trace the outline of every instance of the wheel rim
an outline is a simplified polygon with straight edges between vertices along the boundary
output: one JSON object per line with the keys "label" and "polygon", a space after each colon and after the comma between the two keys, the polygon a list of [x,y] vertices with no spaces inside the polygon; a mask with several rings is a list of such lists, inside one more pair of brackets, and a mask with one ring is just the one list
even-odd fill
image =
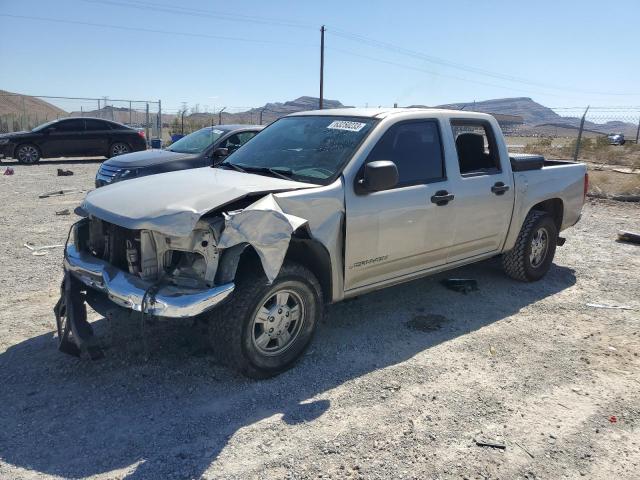
{"label": "wheel rim", "polygon": [[291,290],[283,289],[271,294],[261,305],[254,316],[251,329],[253,346],[263,355],[271,356],[280,354],[293,345],[302,328],[305,321],[305,310],[303,301],[297,293]]}
{"label": "wheel rim", "polygon": [[544,261],[547,254],[549,243],[549,235],[546,228],[540,227],[534,234],[531,241],[530,264],[535,268],[539,267]]}
{"label": "wheel rim", "polygon": [[39,157],[39,153],[35,147],[28,145],[27,146],[23,146],[19,148],[18,155],[18,159],[23,163],[33,163],[37,161]]}
{"label": "wheel rim", "polygon": [[119,143],[118,144],[114,144],[112,148],[112,156],[116,156],[128,153],[129,149],[128,149],[127,145]]}

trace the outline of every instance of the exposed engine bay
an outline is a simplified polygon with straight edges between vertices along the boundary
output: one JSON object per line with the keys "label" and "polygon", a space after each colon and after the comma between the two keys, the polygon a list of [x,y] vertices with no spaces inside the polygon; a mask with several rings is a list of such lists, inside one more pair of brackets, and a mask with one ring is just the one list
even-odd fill
{"label": "exposed engine bay", "polygon": [[224,218],[218,216],[199,221],[191,235],[186,237],[171,236],[148,230],[130,230],[93,217],[87,219],[77,226],[75,240],[76,248],[97,257],[122,270],[151,282],[156,282],[162,279],[169,283],[187,288],[204,288],[213,286],[215,275],[218,267],[219,253],[218,245],[224,224]]}

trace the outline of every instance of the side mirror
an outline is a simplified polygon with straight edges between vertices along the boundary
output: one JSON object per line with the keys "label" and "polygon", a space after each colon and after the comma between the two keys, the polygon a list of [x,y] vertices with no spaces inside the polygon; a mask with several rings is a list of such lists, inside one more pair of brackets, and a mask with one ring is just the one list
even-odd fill
{"label": "side mirror", "polygon": [[213,157],[215,158],[219,158],[224,157],[229,155],[229,149],[220,147],[221,148],[216,148],[213,152]]}
{"label": "side mirror", "polygon": [[397,167],[392,161],[384,160],[370,162],[365,164],[363,178],[358,182],[364,190],[371,192],[381,191],[390,189],[394,187],[398,184],[399,178]]}

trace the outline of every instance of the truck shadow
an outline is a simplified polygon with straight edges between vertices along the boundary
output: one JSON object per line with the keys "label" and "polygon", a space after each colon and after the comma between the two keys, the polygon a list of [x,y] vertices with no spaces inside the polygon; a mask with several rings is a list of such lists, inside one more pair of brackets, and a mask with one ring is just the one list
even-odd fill
{"label": "truck shadow", "polygon": [[[42,159],[38,164],[30,166],[37,168],[38,165],[42,166],[53,165],[65,165],[88,164],[100,164],[107,160],[105,157],[90,157],[86,158],[76,157],[63,157],[61,158],[48,158]],[[13,159],[8,159],[4,158],[0,162],[4,166],[11,166],[11,164],[19,165],[18,161]]]}
{"label": "truck shadow", "polygon": [[[105,360],[97,362],[80,361],[57,352],[52,334],[37,336],[11,347],[0,356],[0,425],[0,458],[8,464],[46,474],[75,478],[108,473],[129,478],[197,478],[213,464],[236,431],[262,420],[292,424],[314,421],[331,408],[330,401],[322,396],[328,391],[348,381],[403,362],[425,350],[511,316],[524,307],[569,288],[577,282],[572,269],[554,265],[543,281],[528,285],[505,278],[494,260],[413,282],[331,306],[306,356],[295,368],[274,379],[258,382],[247,380],[213,363],[198,329],[186,324],[164,323],[149,328],[150,361],[142,361],[137,326],[123,333],[120,320]],[[445,289],[438,280],[452,276],[478,279],[479,291],[465,295]],[[405,328],[405,324],[417,315],[440,314],[445,320],[426,332]],[[107,320],[95,321],[96,330],[107,331]]]}

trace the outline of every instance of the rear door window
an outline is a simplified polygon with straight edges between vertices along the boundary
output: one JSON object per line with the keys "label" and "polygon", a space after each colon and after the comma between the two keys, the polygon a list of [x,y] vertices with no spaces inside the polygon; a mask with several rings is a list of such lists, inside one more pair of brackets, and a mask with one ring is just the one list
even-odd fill
{"label": "rear door window", "polygon": [[84,132],[84,121],[80,119],[74,119],[72,120],[65,120],[60,122],[55,126],[55,130],[59,132]]}
{"label": "rear door window", "polygon": [[398,187],[442,181],[445,177],[444,160],[439,128],[435,119],[425,121],[409,121],[396,124],[389,128],[378,142],[367,158],[367,162],[379,160],[388,160],[394,162],[398,170],[399,176]]}
{"label": "rear door window", "polygon": [[496,174],[501,172],[501,169],[497,147],[491,126],[487,123],[483,121],[463,120],[453,120],[451,124],[457,152],[460,172],[463,175]]}
{"label": "rear door window", "polygon": [[109,125],[105,122],[98,120],[85,120],[86,131],[90,131],[107,130],[109,129]]}

